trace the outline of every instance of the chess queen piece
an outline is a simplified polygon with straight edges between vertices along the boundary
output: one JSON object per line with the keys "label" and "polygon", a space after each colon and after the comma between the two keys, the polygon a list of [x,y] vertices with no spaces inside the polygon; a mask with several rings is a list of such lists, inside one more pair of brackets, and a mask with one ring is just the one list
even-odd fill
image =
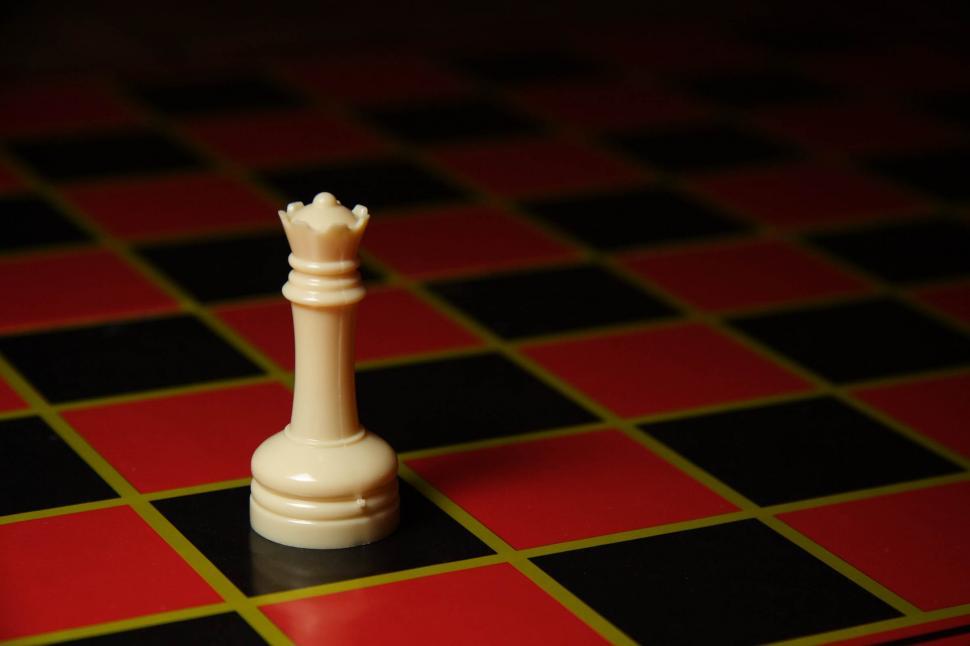
{"label": "chess queen piece", "polygon": [[252,530],[274,542],[302,548],[340,548],[369,543],[385,537],[397,527],[399,513],[396,454],[384,440],[359,426],[354,381],[355,308],[364,295],[356,257],[358,245],[370,217],[366,208],[359,205],[349,211],[329,193],[319,193],[309,206],[296,201],[279,213],[291,249],[289,278],[282,292],[292,304],[295,342],[295,377],[292,415],[289,425],[262,443],[253,455],[250,512]]}

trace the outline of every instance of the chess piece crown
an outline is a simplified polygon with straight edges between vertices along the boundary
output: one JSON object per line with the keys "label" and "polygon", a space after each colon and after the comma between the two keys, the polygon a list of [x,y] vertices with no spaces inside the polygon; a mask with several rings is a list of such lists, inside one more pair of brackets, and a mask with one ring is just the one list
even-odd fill
{"label": "chess piece crown", "polygon": [[302,261],[319,265],[334,265],[333,270],[346,263],[356,264],[357,249],[370,217],[367,207],[358,204],[353,210],[346,209],[331,193],[323,192],[316,195],[310,205],[304,205],[301,201],[288,204],[286,210],[278,212],[294,256]]}
{"label": "chess piece crown", "polygon": [[317,193],[311,204],[305,205],[301,202],[290,203],[285,210],[278,213],[291,248],[289,263],[292,270],[282,292],[290,301],[310,306],[345,304],[362,300],[364,292],[357,269],[357,250],[370,217],[367,207],[358,204],[353,210],[346,209],[330,192]]}

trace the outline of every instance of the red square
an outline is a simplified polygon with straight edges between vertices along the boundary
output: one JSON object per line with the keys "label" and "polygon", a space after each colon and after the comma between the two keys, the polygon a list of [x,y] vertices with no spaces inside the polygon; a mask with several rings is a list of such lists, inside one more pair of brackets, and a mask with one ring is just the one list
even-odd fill
{"label": "red square", "polygon": [[397,270],[412,277],[425,278],[473,271],[494,270],[574,259],[578,255],[576,250],[552,238],[530,223],[488,206],[470,205],[423,211],[419,214],[375,221],[369,230],[364,244],[367,250]]}
{"label": "red square", "polygon": [[553,373],[623,417],[632,417],[805,391],[810,390],[810,384],[721,333],[700,324],[677,324],[673,325],[564,341],[534,344],[523,347],[524,353]]}
{"label": "red square", "polygon": [[857,92],[861,81],[868,91],[883,91],[896,92],[911,96],[939,92],[951,91],[956,87],[966,87],[966,63],[958,56],[947,55],[942,49],[914,44],[894,44],[891,63],[887,64],[886,50],[872,49],[855,52],[812,56],[801,67],[819,79],[836,83]]}
{"label": "red square", "polygon": [[825,147],[854,154],[871,154],[945,147],[959,139],[961,134],[958,130],[917,114],[879,102],[865,103],[845,103],[789,106],[763,111],[757,118],[757,123],[765,128],[796,140],[808,147]]}
{"label": "red square", "polygon": [[16,410],[23,408],[27,405],[14,390],[5,382],[0,379],[0,412],[4,412]]}
{"label": "red square", "polygon": [[695,307],[711,311],[720,311],[808,300],[818,298],[860,293],[868,287],[862,281],[787,242],[768,240],[743,240],[701,247],[642,253],[628,257],[624,262],[630,269]]}
{"label": "red square", "polygon": [[634,73],[641,74],[645,71],[681,76],[720,70],[735,71],[763,64],[765,51],[747,40],[696,20],[657,20],[655,16],[647,24],[642,21],[617,22],[608,26],[596,25],[597,36],[591,39],[589,29],[583,29],[572,46],[588,51],[591,56],[606,58],[615,64],[624,65]]}
{"label": "red square", "polygon": [[124,180],[108,183],[95,183],[64,188],[62,192],[89,217],[113,235],[128,239],[217,231],[229,228],[240,228],[258,226],[278,226],[276,215],[279,205],[269,201],[242,184],[225,177],[207,173]]}
{"label": "red square", "polygon": [[4,165],[0,163],[0,194],[12,193],[22,188],[22,183],[19,177],[10,169]]}
{"label": "red square", "polygon": [[854,392],[854,396],[912,428],[970,459],[970,427],[967,422],[970,418],[970,375],[964,374],[923,379],[915,381],[861,389]]}
{"label": "red square", "polygon": [[776,167],[718,172],[694,178],[696,187],[721,204],[766,224],[782,227],[796,227],[866,220],[893,215],[912,214],[923,209],[927,205],[913,195],[888,183],[856,172],[809,163],[797,163]]}
{"label": "red square", "polygon": [[283,369],[293,371],[294,365],[293,328],[290,303],[281,296],[270,300],[233,305],[222,306],[214,309],[217,315],[250,343]]}
{"label": "red square", "polygon": [[436,99],[457,96],[468,93],[468,83],[431,61],[419,56],[396,53],[392,55],[342,55],[337,57],[293,62],[283,66],[284,73],[294,80],[318,91],[324,96],[363,105],[387,104],[394,102],[412,102],[422,99]]}
{"label": "red square", "polygon": [[[360,305],[356,334],[356,358],[358,362],[461,348],[480,345],[481,341],[466,330],[437,312],[405,290],[398,288],[370,289]],[[289,302],[281,298],[264,302],[225,306],[217,309],[217,314],[239,333],[285,370],[292,370],[294,365],[292,320]]]}
{"label": "red square", "polygon": [[685,98],[667,90],[641,83],[606,81],[536,85],[521,90],[516,94],[523,103],[537,112],[540,116],[547,115],[583,128],[598,130],[613,130],[662,126],[704,117],[706,112]]}
{"label": "red square", "polygon": [[645,180],[645,173],[605,153],[570,142],[552,139],[518,139],[483,143],[449,145],[438,147],[433,154],[446,166],[465,176],[471,181],[490,191],[512,197],[525,197],[558,192],[570,192],[630,185]]}
{"label": "red square", "polygon": [[129,125],[138,122],[139,116],[131,110],[104,84],[96,81],[75,80],[7,86],[0,94],[0,136],[31,136],[57,134],[75,130],[104,128]]}
{"label": "red square", "polygon": [[785,514],[779,517],[801,533],[924,611],[970,603],[970,514],[970,481],[884,496]]}
{"label": "red square", "polygon": [[[506,445],[407,461],[410,467],[516,549],[520,549],[696,519],[736,511],[734,506],[619,431],[607,430]],[[488,476],[470,478],[468,474],[484,474]]]}
{"label": "red square", "polygon": [[112,253],[96,249],[86,249],[77,251],[0,259],[0,302],[4,303],[5,314],[0,319],[0,331],[5,332],[28,328],[76,323],[173,310],[177,305],[173,299]]}
{"label": "red square", "polygon": [[139,491],[149,492],[248,477],[252,454],[263,440],[284,428],[289,421],[292,393],[280,384],[258,384],[254,385],[136,401],[119,404],[69,410],[64,413],[66,420]]}
{"label": "red square", "polygon": [[298,645],[407,644],[503,644],[507,645],[562,644],[601,644],[605,641],[577,617],[507,563],[418,578],[261,607],[262,611]]}
{"label": "red square", "polygon": [[0,640],[221,602],[221,598],[130,507],[120,506],[111,508],[0,525],[0,600]]}
{"label": "red square", "polygon": [[264,167],[337,160],[376,154],[386,148],[377,136],[362,128],[332,115],[309,110],[294,110],[265,113],[198,118],[183,123],[183,127],[195,138],[225,156],[247,166]]}
{"label": "red square", "polygon": [[930,287],[919,290],[916,294],[918,299],[946,314],[970,326],[970,282],[949,285]]}

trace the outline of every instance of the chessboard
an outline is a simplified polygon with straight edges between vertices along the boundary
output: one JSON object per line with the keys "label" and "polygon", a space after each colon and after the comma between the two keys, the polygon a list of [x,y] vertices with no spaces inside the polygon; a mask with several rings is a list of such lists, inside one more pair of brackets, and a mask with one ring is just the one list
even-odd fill
{"label": "chessboard", "polygon": [[[92,644],[673,643],[970,643],[970,77],[970,59],[949,40],[908,32],[891,42],[799,29],[752,29],[672,19],[658,24],[566,25],[553,40],[538,32],[379,47],[375,42],[321,54],[306,50],[253,59],[116,73],[40,76],[4,86],[0,103],[0,251],[0,639],[27,644],[75,641]],[[357,379],[361,421],[399,451],[403,524],[385,541],[345,550],[304,550],[276,545],[250,532],[248,513],[250,455],[289,420],[294,356],[289,304],[281,295],[288,251],[276,210],[325,190],[373,213],[361,252],[366,294],[357,325]]]}

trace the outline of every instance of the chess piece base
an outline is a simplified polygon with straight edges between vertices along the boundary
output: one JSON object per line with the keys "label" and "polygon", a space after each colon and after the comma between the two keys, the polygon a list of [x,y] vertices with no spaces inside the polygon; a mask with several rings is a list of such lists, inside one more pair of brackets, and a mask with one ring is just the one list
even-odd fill
{"label": "chess piece base", "polygon": [[251,488],[250,517],[252,530],[269,540],[294,547],[322,549],[342,548],[374,542],[393,532],[399,521],[399,501],[396,475],[397,459],[393,450],[379,437],[363,430],[354,436],[337,442],[321,442],[307,441],[289,434],[287,429],[268,438],[257,450],[252,459],[253,477]]}
{"label": "chess piece base", "polygon": [[316,549],[336,549],[362,545],[378,541],[392,533],[397,527],[399,520],[399,507],[395,507],[359,517],[334,520],[308,520],[291,518],[276,514],[263,507],[251,497],[250,502],[250,512],[251,526],[256,533],[274,542],[293,547]]}

